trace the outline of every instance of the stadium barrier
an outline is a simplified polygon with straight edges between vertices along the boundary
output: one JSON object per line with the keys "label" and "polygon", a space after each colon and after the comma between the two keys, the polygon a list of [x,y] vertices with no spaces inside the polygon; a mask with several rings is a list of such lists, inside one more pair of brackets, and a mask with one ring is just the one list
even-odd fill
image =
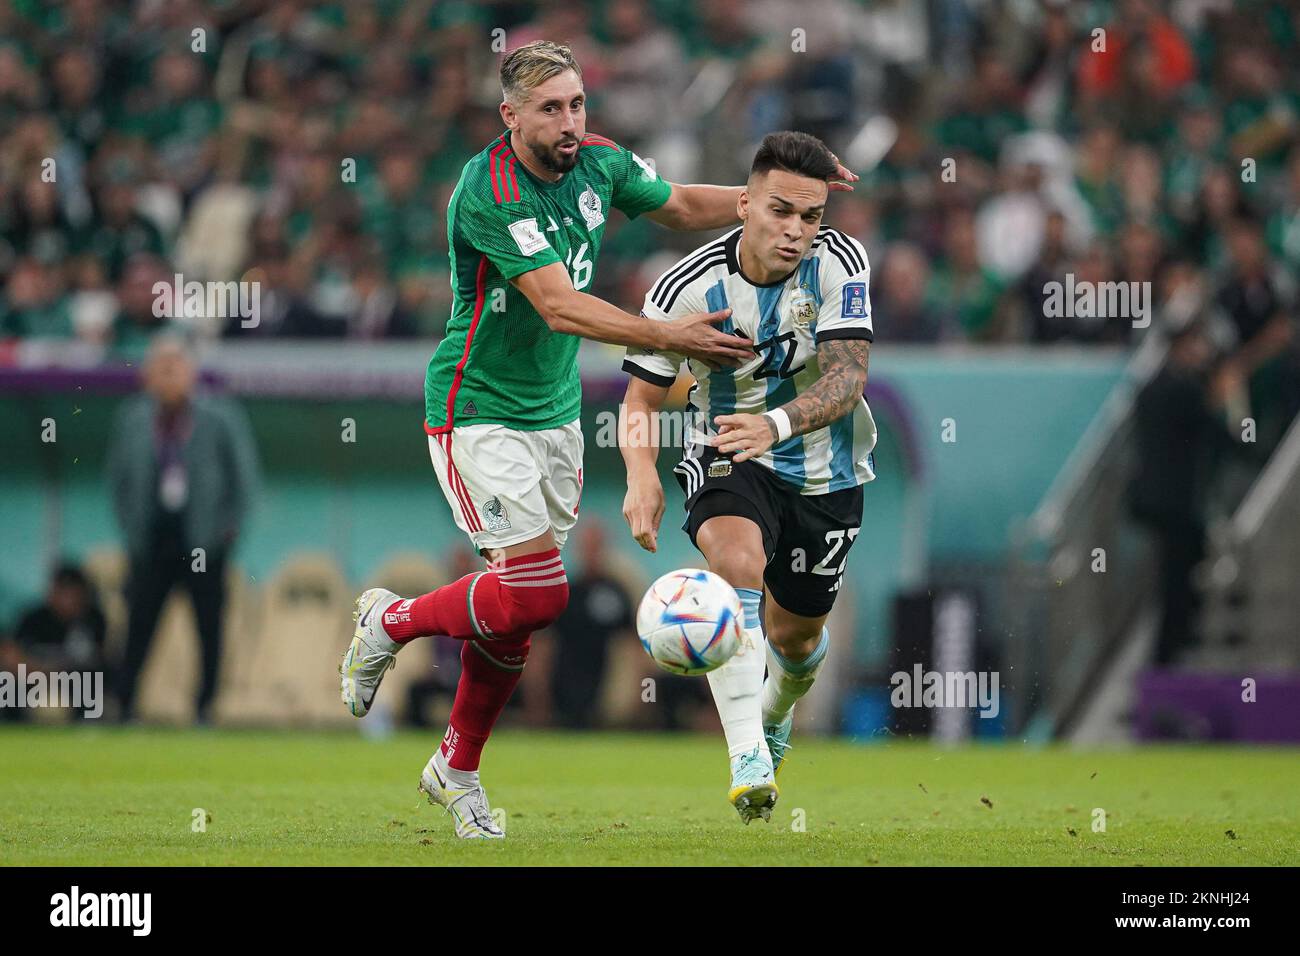
{"label": "stadium barrier", "polygon": [[1298,416],[1223,531],[1212,540],[1205,579],[1205,601],[1202,613],[1203,646],[1192,656],[1193,665],[1207,670],[1247,669],[1300,671],[1300,593],[1294,573],[1300,562],[1300,427]]}
{"label": "stadium barrier", "polygon": [[[1016,698],[1010,721],[1013,731],[1044,740],[1066,734],[1151,596],[1153,569],[1149,544],[1129,516],[1127,494],[1136,456],[1133,408],[1138,392],[1163,364],[1167,343],[1153,336],[1145,338],[1044,498],[1027,522],[1013,528],[1007,600],[1011,630],[1008,636],[1008,659],[1024,692]],[[1103,572],[1094,572],[1099,553],[1104,563]]]}

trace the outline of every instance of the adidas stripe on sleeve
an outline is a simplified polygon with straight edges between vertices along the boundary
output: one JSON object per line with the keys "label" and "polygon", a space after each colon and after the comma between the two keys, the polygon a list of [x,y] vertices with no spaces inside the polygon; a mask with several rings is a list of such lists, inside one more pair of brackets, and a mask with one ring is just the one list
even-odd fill
{"label": "adidas stripe on sleeve", "polygon": [[[697,249],[661,275],[647,294],[641,310],[642,316],[658,321],[668,321],[708,310],[705,303],[699,296],[699,279],[726,263],[723,238]],[[628,348],[623,365],[624,371],[663,387],[670,387],[675,380],[683,360],[682,356],[669,352],[658,353],[650,349]]]}
{"label": "adidas stripe on sleeve", "polygon": [[870,269],[864,248],[856,239],[828,227],[823,227],[814,243],[814,250],[820,247],[822,261],[826,264],[826,280],[823,285],[822,298],[817,317],[815,340],[816,344],[835,339],[863,339],[869,342],[873,341],[872,315],[869,291]]}

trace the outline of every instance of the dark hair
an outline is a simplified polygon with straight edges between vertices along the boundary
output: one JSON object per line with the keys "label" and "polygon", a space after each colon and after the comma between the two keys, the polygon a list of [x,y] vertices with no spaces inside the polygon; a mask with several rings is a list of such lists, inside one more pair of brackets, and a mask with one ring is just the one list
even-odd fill
{"label": "dark hair", "polygon": [[86,591],[91,591],[90,582],[80,566],[70,561],[64,561],[56,567],[52,575],[53,584],[78,587]]}
{"label": "dark hair", "polygon": [[835,174],[838,164],[833,154],[821,140],[809,134],[793,131],[781,131],[765,136],[755,156],[750,173],[751,177],[777,169],[815,179],[828,180]]}

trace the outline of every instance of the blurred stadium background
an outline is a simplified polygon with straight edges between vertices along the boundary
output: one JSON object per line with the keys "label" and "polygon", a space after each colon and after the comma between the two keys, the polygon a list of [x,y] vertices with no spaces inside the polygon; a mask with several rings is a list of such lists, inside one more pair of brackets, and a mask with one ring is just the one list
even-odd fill
{"label": "blurred stadium background", "polygon": [[[539,37],[570,43],[584,69],[591,129],[635,149],[671,181],[741,183],[762,134],[789,127],[820,135],[863,179],[854,193],[834,196],[827,221],[862,240],[872,260],[876,338],[867,394],[881,430],[863,524],[833,621],[833,663],[799,712],[800,732],[1114,742],[1133,738],[1300,742],[1300,381],[1294,288],[1300,257],[1300,6],[1292,2],[955,0],[612,0],[608,2],[10,2],[0,6],[0,628],[4,665],[122,669],[128,611],[126,538],[115,519],[112,475],[133,436],[129,408],[151,336],[168,329],[192,336],[204,392],[220,398],[234,436],[245,434],[229,523],[221,680],[208,717],[220,724],[347,725],[335,675],[356,592],[373,584],[422,593],[473,562],[431,475],[421,420],[423,371],[450,311],[444,209],[463,162],[499,131],[498,52]],[[618,349],[583,343],[587,453],[583,516],[566,560],[583,575],[570,618],[536,648],[508,721],[516,726],[716,727],[704,682],[662,679],[656,705],[643,702],[641,678],[655,673],[628,629],[628,610],[654,575],[699,561],[683,533],[670,451],[661,456],[670,503],[658,555],[640,553],[622,526],[622,458],[595,440],[599,412],[613,410],[624,386]],[[190,602],[172,592],[142,676],[137,712],[144,720],[190,722],[201,661]],[[706,238],[612,217],[592,292],[632,311],[661,269]],[[442,727],[458,668],[455,648],[430,640],[388,678],[383,720]],[[924,668],[1000,673],[1000,714],[891,708],[889,674]],[[260,281],[262,320],[154,317],[152,285],[180,273],[187,280]],[[1066,278],[1153,283],[1153,321],[1049,317],[1045,287]],[[1247,678],[1259,697],[1241,704]]]}

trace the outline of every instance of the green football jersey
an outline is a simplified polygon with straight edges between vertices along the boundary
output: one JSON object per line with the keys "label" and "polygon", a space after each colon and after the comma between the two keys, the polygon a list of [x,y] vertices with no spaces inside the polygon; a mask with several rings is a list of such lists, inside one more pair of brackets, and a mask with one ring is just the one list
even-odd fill
{"label": "green football jersey", "polygon": [[590,133],[580,142],[577,165],[555,184],[535,178],[513,154],[508,130],[466,164],[447,208],[453,306],[446,334],[429,363],[425,383],[426,431],[436,434],[457,425],[496,423],[523,430],[559,427],[579,418],[581,393],[577,354],[580,338],[551,331],[527,298],[508,281],[517,275],[556,262],[565,263],[575,289],[586,290],[592,279],[606,220],[612,206],[631,218],[664,205],[672,187],[638,156],[605,138]]}

